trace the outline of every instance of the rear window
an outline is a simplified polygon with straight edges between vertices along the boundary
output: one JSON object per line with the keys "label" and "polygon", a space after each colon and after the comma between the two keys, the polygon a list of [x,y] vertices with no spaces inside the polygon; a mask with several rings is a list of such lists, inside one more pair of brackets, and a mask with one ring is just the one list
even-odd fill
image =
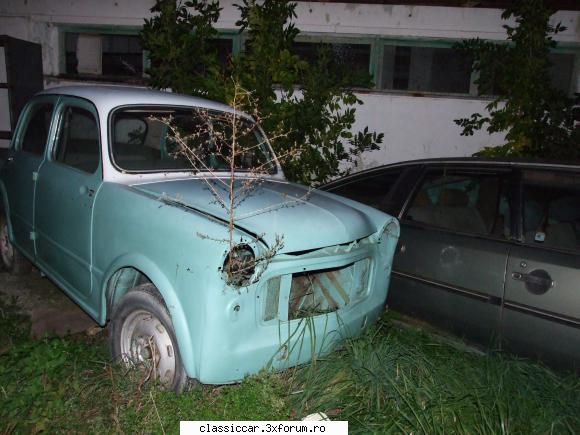
{"label": "rear window", "polygon": [[403,172],[403,168],[397,168],[369,174],[363,174],[346,179],[342,182],[338,181],[336,185],[332,184],[326,190],[331,192],[354,200],[389,213],[393,214],[393,208],[390,200],[393,189],[397,181]]}

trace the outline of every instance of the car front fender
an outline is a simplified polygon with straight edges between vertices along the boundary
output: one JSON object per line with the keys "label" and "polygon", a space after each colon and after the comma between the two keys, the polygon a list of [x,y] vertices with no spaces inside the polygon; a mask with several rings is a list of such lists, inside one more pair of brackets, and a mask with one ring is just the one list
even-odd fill
{"label": "car front fender", "polygon": [[107,313],[108,302],[112,308],[129,289],[115,291],[110,297],[110,301],[107,300],[108,293],[107,289],[111,279],[116,272],[124,268],[132,268],[145,275],[155,286],[161,295],[169,312],[178,344],[180,355],[188,375],[192,376],[195,372],[195,362],[193,352],[192,341],[185,314],[176,292],[167,276],[153,261],[143,254],[137,253],[133,253],[117,257],[114,261],[107,269],[104,275],[103,286],[101,293],[101,306],[99,324],[105,324],[107,318],[110,313]]}

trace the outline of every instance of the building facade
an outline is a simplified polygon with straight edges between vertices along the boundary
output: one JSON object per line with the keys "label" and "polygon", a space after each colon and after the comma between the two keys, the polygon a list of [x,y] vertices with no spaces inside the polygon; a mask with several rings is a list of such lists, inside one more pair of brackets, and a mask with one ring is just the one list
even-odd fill
{"label": "building facade", "polygon": [[[500,8],[393,4],[387,2],[351,3],[298,1],[296,25],[301,30],[295,50],[307,57],[313,53],[318,43],[331,44],[333,54],[356,71],[369,72],[373,77],[375,88],[356,92],[364,104],[358,108],[356,130],[366,127],[385,134],[382,149],[364,154],[359,169],[386,163],[420,158],[470,155],[484,147],[502,143],[503,136],[479,132],[470,137],[460,136],[461,130],[452,120],[482,111],[491,99],[479,96],[474,77],[464,59],[452,49],[453,44],[464,39],[477,37],[492,40],[504,41],[506,36]],[[45,88],[74,83],[126,83],[143,86],[148,55],[141,48],[138,34],[144,19],[150,17],[153,0],[102,0],[98,2],[86,0],[4,0],[0,5],[0,33],[41,44]],[[556,13],[551,20],[563,23],[567,30],[555,36],[559,47],[551,54],[553,83],[571,95],[580,92],[580,11],[564,10]],[[240,34],[235,24],[239,16],[234,0],[221,0],[222,11],[218,25],[220,37],[215,43],[222,58],[240,52],[244,44],[244,35]],[[422,2],[426,3],[449,4],[466,2]]]}

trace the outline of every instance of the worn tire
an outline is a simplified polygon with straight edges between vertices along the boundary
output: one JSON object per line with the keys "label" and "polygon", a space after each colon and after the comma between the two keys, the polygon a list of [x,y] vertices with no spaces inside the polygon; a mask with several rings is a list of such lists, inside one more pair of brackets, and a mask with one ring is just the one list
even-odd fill
{"label": "worn tire", "polygon": [[114,307],[110,326],[109,337],[112,355],[115,360],[124,362],[128,366],[137,366],[146,367],[153,376],[165,388],[179,393],[183,390],[188,380],[180,355],[171,319],[164,302],[153,284],[147,283],[138,286],[128,291]]}
{"label": "worn tire", "polygon": [[2,269],[16,275],[23,275],[28,273],[31,271],[32,265],[28,259],[16,248],[12,244],[9,238],[7,219],[3,210],[0,214],[0,260],[2,267]]}

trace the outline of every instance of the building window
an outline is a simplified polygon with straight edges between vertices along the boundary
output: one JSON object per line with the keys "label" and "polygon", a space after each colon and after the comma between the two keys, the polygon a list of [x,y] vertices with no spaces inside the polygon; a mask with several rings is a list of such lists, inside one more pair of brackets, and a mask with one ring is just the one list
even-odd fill
{"label": "building window", "polygon": [[331,56],[331,65],[336,69],[337,73],[344,77],[348,77],[349,84],[355,86],[359,85],[364,86],[368,84],[371,53],[371,45],[362,43],[322,42],[308,42],[298,41],[293,44],[292,51],[311,64],[316,63],[320,57],[327,53]]}
{"label": "building window", "polygon": [[102,35],[103,46],[102,55],[102,73],[106,76],[142,76],[143,72],[143,50],[141,44],[140,37],[135,35]]}
{"label": "building window", "polygon": [[548,57],[551,64],[550,71],[553,86],[569,95],[570,93],[574,69],[575,55],[570,53],[565,54],[563,53],[551,53]]}
{"label": "building window", "polygon": [[113,78],[134,77],[143,77],[143,51],[139,35],[117,35],[77,33],[67,32],[65,36],[65,73],[71,75],[96,75]]}
{"label": "building window", "polygon": [[[330,57],[329,65],[339,78],[348,86],[368,88],[372,84],[370,79],[375,80],[374,89],[379,90],[415,93],[434,93],[450,95],[477,95],[478,91],[474,83],[469,56],[451,47],[454,41],[425,41],[420,43],[402,40],[395,41],[377,38],[371,41],[366,37],[319,39],[313,35],[305,35],[293,45],[292,52],[313,65],[324,55]],[[120,34],[65,32],[64,36],[65,54],[65,74],[72,76],[90,76],[119,81],[140,81],[146,69],[143,48],[138,34]],[[573,84],[576,53],[551,53],[549,59],[552,65],[550,71],[554,86],[569,94]],[[231,57],[241,50],[243,35],[226,32],[207,42],[216,53],[218,62],[223,70],[227,70]],[[497,94],[499,85],[494,83],[491,90],[483,91],[486,96]],[[376,76],[371,78],[371,69]]]}
{"label": "building window", "polygon": [[77,46],[78,37],[78,33],[65,33],[65,74],[78,74]]}
{"label": "building window", "polygon": [[225,70],[227,67],[233,54],[233,45],[234,41],[233,38],[224,37],[220,38],[211,39],[209,42],[210,47],[216,51],[217,60],[220,66]]}
{"label": "building window", "polygon": [[394,90],[422,92],[469,94],[471,79],[471,63],[466,56],[451,48],[412,46],[384,45],[382,64],[382,77],[379,88],[386,90]]}
{"label": "building window", "polygon": [[[574,82],[573,81],[574,74],[575,54],[571,53],[559,53],[558,52],[548,54],[548,61],[550,65],[548,69],[549,78],[553,87],[568,95],[572,94]],[[507,93],[507,89],[503,89],[506,85],[500,79],[501,68],[491,68],[486,71],[489,78],[487,86],[480,86],[479,92],[481,95],[492,96],[502,95]]]}
{"label": "building window", "polygon": [[[117,80],[141,78],[144,72],[144,53],[140,37],[136,35],[124,34],[106,34],[67,32],[65,36],[65,74],[70,75],[101,76],[106,79]],[[220,37],[208,41],[210,48],[216,51],[218,63],[225,69],[233,52],[234,39],[230,37]]]}

